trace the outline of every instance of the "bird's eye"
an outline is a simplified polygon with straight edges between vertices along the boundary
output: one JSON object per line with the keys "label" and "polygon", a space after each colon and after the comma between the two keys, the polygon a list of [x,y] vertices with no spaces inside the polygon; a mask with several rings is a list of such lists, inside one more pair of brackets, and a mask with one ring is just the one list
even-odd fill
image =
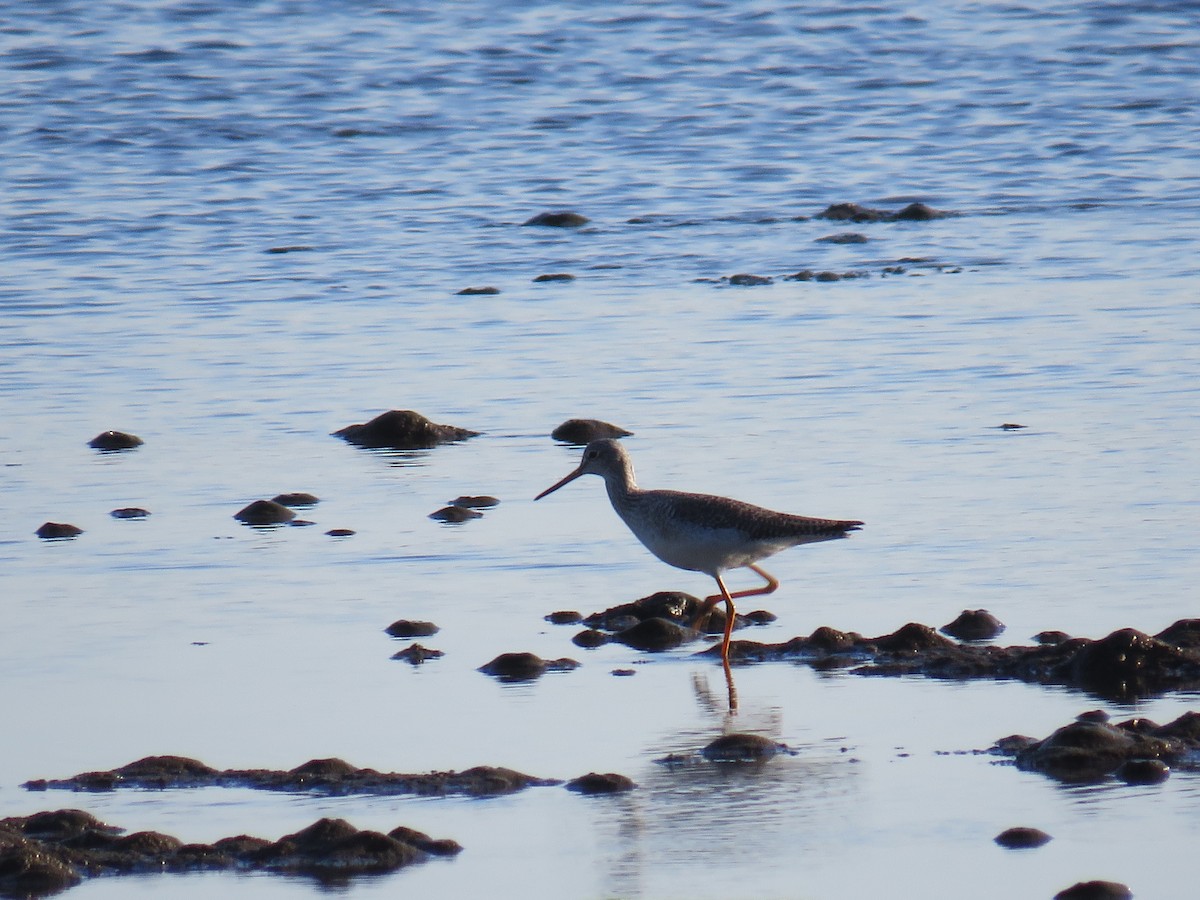
{"label": "bird's eye", "polygon": [[588,452],[587,457],[589,459],[595,459],[598,455],[598,451],[594,450]]}

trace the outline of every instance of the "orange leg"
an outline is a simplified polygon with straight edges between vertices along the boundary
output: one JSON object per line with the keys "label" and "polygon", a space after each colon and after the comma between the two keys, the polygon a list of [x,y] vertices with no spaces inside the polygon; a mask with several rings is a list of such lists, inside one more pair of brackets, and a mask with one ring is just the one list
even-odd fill
{"label": "orange leg", "polygon": [[706,597],[696,619],[697,627],[703,627],[716,604],[724,599],[726,610],[726,620],[722,646],[722,659],[728,664],[728,652],[736,615],[734,599],[751,596],[773,593],[779,586],[779,581],[757,565],[751,564],[747,566],[765,579],[766,583],[763,587],[730,593],[719,573],[713,575],[722,593]]}

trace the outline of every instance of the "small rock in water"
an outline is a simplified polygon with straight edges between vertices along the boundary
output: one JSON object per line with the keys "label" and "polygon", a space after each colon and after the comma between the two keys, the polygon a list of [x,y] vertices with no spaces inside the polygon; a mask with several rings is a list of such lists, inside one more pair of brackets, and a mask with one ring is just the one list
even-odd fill
{"label": "small rock in water", "polygon": [[343,528],[337,528],[327,531],[325,534],[332,537],[347,537],[352,536],[357,533],[353,529]]}
{"label": "small rock in water", "polygon": [[474,509],[460,506],[446,506],[432,513],[427,517],[449,524],[460,524],[469,520],[481,518],[483,514]]}
{"label": "small rock in water", "polygon": [[747,273],[740,273],[728,277],[728,284],[735,286],[759,286],[772,284],[774,279],[769,276],[764,276]]}
{"label": "small rock in water", "polygon": [[611,642],[612,638],[608,633],[594,629],[587,629],[575,635],[572,639],[572,643],[584,649],[593,649]]}
{"label": "small rock in water", "polygon": [[516,682],[533,680],[550,671],[569,671],[578,667],[579,663],[571,659],[545,660],[535,654],[527,652],[502,653],[478,670],[506,682]]}
{"label": "small rock in water", "polygon": [[1097,709],[1086,711],[1076,716],[1076,721],[1087,722],[1107,723],[1110,719],[1110,715],[1103,710]]}
{"label": "small rock in water", "polygon": [[626,776],[614,773],[598,773],[592,772],[572,780],[566,784],[566,789],[587,795],[611,794],[630,791],[636,787],[635,783]]}
{"label": "small rock in water", "polygon": [[869,239],[863,234],[854,232],[845,232],[825,236],[817,239],[815,241],[821,243],[840,244],[860,244],[868,242]]}
{"label": "small rock in water", "polygon": [[282,504],[267,500],[256,500],[232,516],[245,524],[253,526],[262,526],[280,524],[289,522],[297,516],[292,510]]}
{"label": "small rock in water", "polygon": [[1126,885],[1108,881],[1095,880],[1087,882],[1081,882],[1063,890],[1054,895],[1054,900],[1132,900],[1134,895]]}
{"label": "small rock in water", "polygon": [[290,492],[280,494],[273,498],[272,501],[281,505],[291,507],[309,507],[315,505],[319,502],[319,498],[309,493],[303,492]]}
{"label": "small rock in water", "polygon": [[1128,784],[1140,784],[1145,785],[1162,783],[1170,776],[1170,767],[1160,759],[1135,759],[1126,761],[1116,770],[1115,775]]}
{"label": "small rock in water", "polygon": [[752,625],[766,625],[777,621],[777,616],[773,613],[767,610],[754,610],[740,617]]}
{"label": "small rock in water", "polygon": [[1067,633],[1055,630],[1048,630],[1037,633],[1033,638],[1036,643],[1044,645],[1056,645],[1064,643],[1071,639]]}
{"label": "small rock in water", "polygon": [[780,752],[788,752],[786,746],[762,736],[749,733],[733,733],[717,738],[704,747],[700,754],[706,759],[713,762],[756,762],[770,759]]}
{"label": "small rock in water", "polygon": [[563,610],[553,612],[545,616],[545,620],[553,624],[569,625],[570,624],[577,624],[582,621],[582,616],[579,612]]}
{"label": "small rock in water", "polygon": [[138,436],[128,433],[112,430],[101,433],[88,442],[88,447],[108,452],[132,449],[143,444],[143,440]]}
{"label": "small rock in water", "polygon": [[586,216],[570,211],[549,211],[537,214],[524,222],[522,226],[535,226],[565,228],[578,228],[590,221]]}
{"label": "small rock in water", "polygon": [[113,518],[124,519],[131,519],[144,518],[150,515],[149,511],[142,508],[134,507],[128,507],[111,510],[110,514]]}
{"label": "small rock in water", "polygon": [[1022,424],[1010,423],[1005,423],[998,427],[1002,430],[1009,431],[1025,429],[1027,426]]}
{"label": "small rock in water", "polygon": [[462,495],[449,502],[449,505],[457,507],[476,509],[490,508],[498,505],[501,502],[495,497],[484,495],[474,496]]}
{"label": "small rock in water", "polygon": [[994,838],[996,843],[1009,849],[1026,849],[1039,847],[1052,840],[1051,836],[1040,829],[1029,827],[1014,827],[1005,830]]}
{"label": "small rock in water", "polygon": [[495,295],[501,293],[499,289],[493,286],[482,286],[478,287],[467,287],[457,292],[458,295],[470,296],[473,295]]}
{"label": "small rock in water", "polygon": [[418,643],[414,643],[408,647],[394,654],[391,659],[407,661],[412,665],[419,665],[430,659],[437,659],[445,656],[443,651],[427,648]]}
{"label": "small rock in water", "polygon": [[695,636],[694,631],[664,618],[649,618],[614,635],[616,640],[634,649],[656,652],[674,649]]}
{"label": "small rock in water", "polygon": [[616,439],[626,436],[631,436],[631,432],[610,423],[595,419],[573,418],[563,422],[552,431],[551,437],[556,440],[572,444],[585,445],[594,440],[607,438]]}
{"label": "small rock in water", "polygon": [[440,630],[438,626],[431,622],[401,619],[394,622],[385,629],[386,633],[393,637],[400,638],[406,638],[435,635]]}
{"label": "small rock in water", "polygon": [[444,443],[455,442],[478,436],[478,432],[455,426],[434,423],[421,414],[411,410],[389,410],[366,423],[347,426],[333,433],[349,442],[365,448],[406,450],[417,449],[430,449]]}
{"label": "small rock in water", "polygon": [[535,283],[560,282],[570,282],[575,280],[577,276],[567,273],[551,273],[536,276],[532,281]]}
{"label": "small rock in water", "polygon": [[35,533],[39,538],[48,539],[56,539],[73,538],[83,533],[83,529],[68,523],[58,523],[49,521],[42,524]]}
{"label": "small rock in water", "polygon": [[997,618],[985,609],[963,610],[955,620],[939,629],[943,633],[965,641],[978,641],[991,640],[1004,631],[1005,627]]}

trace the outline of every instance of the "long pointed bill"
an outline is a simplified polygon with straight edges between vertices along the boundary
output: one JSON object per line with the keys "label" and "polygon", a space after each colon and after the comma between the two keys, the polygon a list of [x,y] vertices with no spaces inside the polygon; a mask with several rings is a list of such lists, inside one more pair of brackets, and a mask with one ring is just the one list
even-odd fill
{"label": "long pointed bill", "polygon": [[543,491],[534,498],[535,501],[540,499],[555,491],[584,474],[581,468],[577,469],[552,486]]}

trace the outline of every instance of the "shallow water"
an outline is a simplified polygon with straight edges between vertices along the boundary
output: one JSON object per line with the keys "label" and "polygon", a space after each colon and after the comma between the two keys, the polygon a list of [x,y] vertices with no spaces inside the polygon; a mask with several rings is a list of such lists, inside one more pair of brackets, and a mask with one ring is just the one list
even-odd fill
{"label": "shallow water", "polygon": [[[846,896],[1048,896],[1080,879],[1115,878],[1143,897],[1178,897],[1199,792],[1194,774],[1177,774],[1159,787],[1063,787],[972,752],[1012,732],[1042,736],[1089,707],[1166,721],[1197,705],[1189,694],[1118,706],[1072,691],[1013,684],[876,679],[779,664],[737,668],[738,715],[728,717],[720,667],[681,651],[652,657],[616,646],[583,652],[541,617],[556,608],[590,612],[666,588],[707,593],[706,578],[663,567],[623,529],[595,478],[531,502],[578,461],[546,435],[567,416],[597,416],[625,426],[642,484],[724,493],[789,511],[866,520],[853,539],[784,553],[768,565],[784,586],[764,603],[780,620],[745,635],[775,642],[827,625],[871,635],[985,606],[1007,623],[1006,644],[1050,628],[1096,637],[1126,625],[1151,632],[1196,613],[1200,342],[1196,21],[1189,4],[949,5],[930,17],[896,4],[846,10],[723,3],[455,5],[433,11],[304,3],[60,4],[6,8],[0,46],[7,86],[0,112],[7,184],[0,305],[0,557],[6,612],[0,648],[0,815],[75,805],[123,827],[206,841],[241,831],[273,838],[327,815],[382,829],[404,823],[463,843],[462,855],[347,887],[354,896],[385,892],[601,897]],[[616,770],[640,783],[631,795],[589,799],[552,787],[489,800],[288,797],[227,790],[30,795],[18,786],[163,753],[190,755],[218,767],[289,767],[325,755],[392,772],[504,764],[546,778]],[[361,452],[328,434],[390,408],[410,408],[485,435],[423,454]],[[189,875],[93,880],[73,896],[313,896],[313,882],[267,876]],[[798,751],[755,769],[666,769],[653,760],[702,746],[724,730],[758,730]],[[318,494],[314,527],[255,531],[231,519],[249,501],[292,489]],[[513,649],[580,659],[582,668],[525,685],[497,685],[474,668]],[[897,209],[915,199],[962,215],[923,223],[837,223],[810,218],[835,201]],[[444,658],[413,669],[381,629],[398,617],[434,620]],[[425,517],[463,492],[502,498],[482,519],[448,528]],[[1039,851],[1001,851],[991,837],[1021,823],[1056,837]],[[84,443],[109,427],[137,432],[147,443],[131,453],[99,455]],[[580,231],[518,227],[543,209],[575,209],[593,220]],[[75,541],[39,541],[32,533],[46,519],[84,527]],[[803,268],[870,275],[834,283],[778,281]],[[742,271],[777,277],[770,286],[735,288],[713,281]],[[136,504],[153,511],[146,521],[113,520],[108,510]],[[846,230],[867,236],[865,245],[816,242]],[[531,283],[550,271],[576,274],[574,283]],[[479,284],[501,288],[496,296],[456,296]]]}

